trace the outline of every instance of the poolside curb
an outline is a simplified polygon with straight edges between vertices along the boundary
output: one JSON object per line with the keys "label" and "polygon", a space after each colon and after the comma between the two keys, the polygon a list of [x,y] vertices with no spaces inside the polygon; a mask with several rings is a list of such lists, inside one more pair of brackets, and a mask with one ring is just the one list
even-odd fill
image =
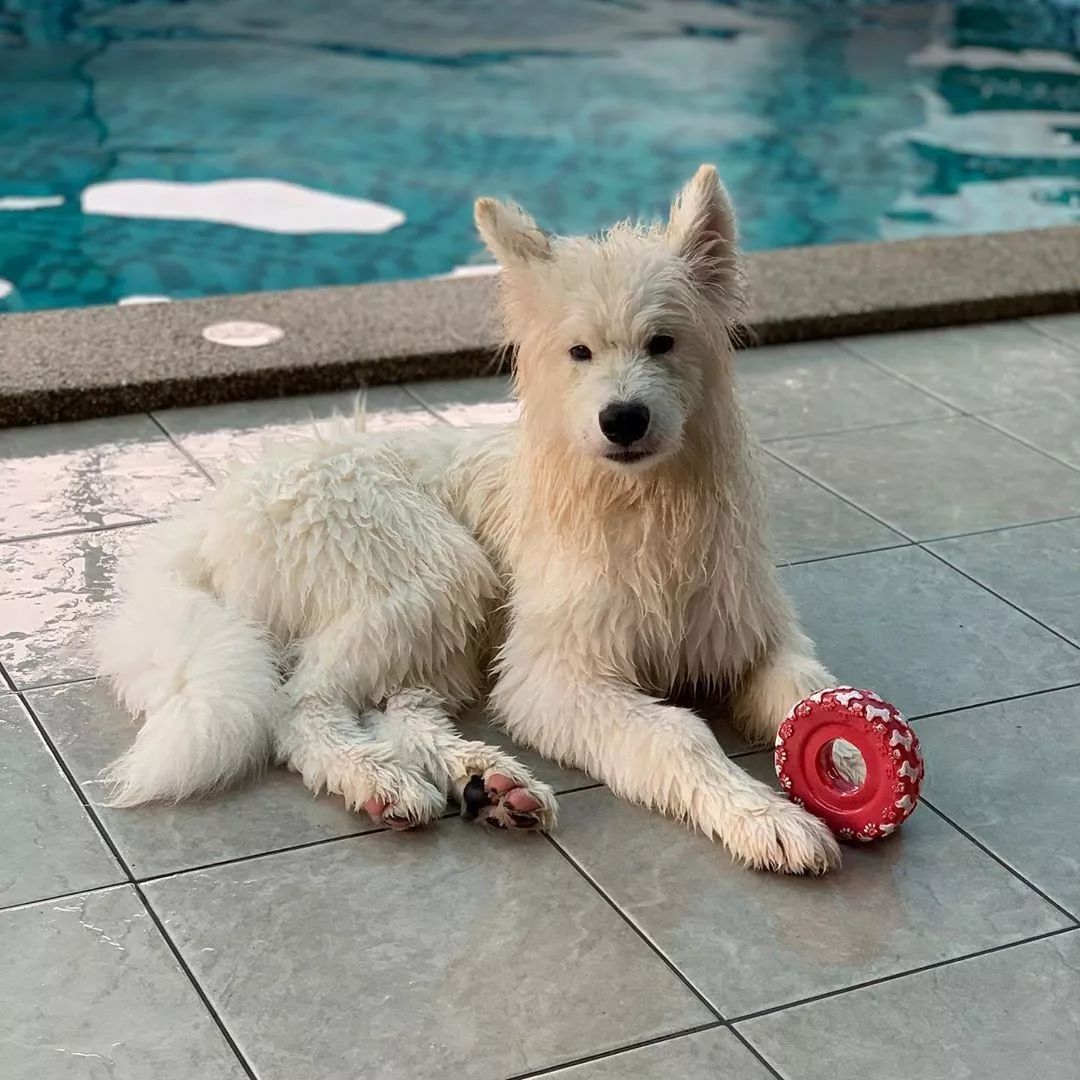
{"label": "poolside curb", "polygon": [[[338,390],[388,383],[489,374],[498,367],[498,333],[493,305],[495,282],[491,277],[467,277],[228,296],[155,305],[79,309],[0,315],[0,426],[76,420],[152,409]],[[745,329],[748,343],[764,344],[1080,311],[1080,230],[1080,226],[974,236],[784,249],[748,255],[746,262],[752,300]],[[266,322],[285,331],[281,341],[257,349],[215,345],[201,335],[207,325],[234,320]]]}

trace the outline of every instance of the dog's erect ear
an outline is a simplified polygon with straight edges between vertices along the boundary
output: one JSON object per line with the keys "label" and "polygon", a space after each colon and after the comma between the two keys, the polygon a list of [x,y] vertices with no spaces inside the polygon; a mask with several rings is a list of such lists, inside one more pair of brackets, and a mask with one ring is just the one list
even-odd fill
{"label": "dog's erect ear", "polygon": [[526,263],[530,261],[550,259],[552,254],[549,239],[527,212],[513,204],[504,203],[492,198],[479,198],[475,205],[475,221],[480,234],[489,250],[501,265],[509,267]]}
{"label": "dog's erect ear", "polygon": [[727,277],[733,265],[737,240],[737,231],[733,209],[714,166],[702,165],[672,204],[667,231],[668,240],[676,251],[690,261],[696,273],[707,281],[717,281]]}

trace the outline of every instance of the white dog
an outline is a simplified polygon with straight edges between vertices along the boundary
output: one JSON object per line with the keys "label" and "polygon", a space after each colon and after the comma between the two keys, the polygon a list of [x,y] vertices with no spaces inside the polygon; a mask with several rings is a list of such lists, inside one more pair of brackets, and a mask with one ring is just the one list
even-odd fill
{"label": "white dog", "polygon": [[482,198],[475,207],[479,231],[500,263],[503,304],[523,411],[518,425],[483,432],[425,431],[374,437],[345,431],[279,450],[234,474],[204,502],[156,529],[153,541],[126,570],[126,602],[102,640],[101,659],[128,708],[146,718],[133,746],[109,771],[116,806],[183,797],[220,787],[274,758],[394,828],[428,823],[454,794],[468,815],[508,828],[549,828],[556,818],[553,792],[500,749],[461,738],[450,717],[496,676],[490,700],[497,720],[515,740],[604,781],[615,793],[675,816],[721,842],[747,865],[791,872],[822,872],[839,863],[838,847],[824,824],[729,761],[699,716],[661,700],[674,686],[693,683],[731,690],[737,727],[755,744],[771,743],[790,705],[833,681],[804,636],[774,571],[750,442],[734,394],[729,329],[736,314],[740,283],[733,212],[713,168],[702,167],[674,203],[667,227],[617,226],[601,238],[550,238],[519,208]]}

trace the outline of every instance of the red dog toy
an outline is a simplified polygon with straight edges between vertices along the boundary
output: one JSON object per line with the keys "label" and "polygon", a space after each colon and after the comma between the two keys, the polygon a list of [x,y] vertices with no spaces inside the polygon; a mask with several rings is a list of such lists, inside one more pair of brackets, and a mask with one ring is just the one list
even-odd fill
{"label": "red dog toy", "polygon": [[[780,783],[792,799],[826,822],[840,838],[870,841],[891,834],[916,809],[924,771],[918,739],[899,711],[873,692],[844,686],[821,691],[795,705],[778,732],[774,760]],[[852,745],[862,756],[866,775],[860,784],[838,769],[833,746],[839,739]]]}

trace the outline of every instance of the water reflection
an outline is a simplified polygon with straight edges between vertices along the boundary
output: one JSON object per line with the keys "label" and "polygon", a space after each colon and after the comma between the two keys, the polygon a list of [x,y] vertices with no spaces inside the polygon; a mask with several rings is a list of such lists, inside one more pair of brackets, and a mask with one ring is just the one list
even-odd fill
{"label": "water reflection", "polygon": [[[182,296],[447,274],[482,257],[471,223],[470,201],[480,192],[514,194],[555,230],[592,229],[623,215],[654,215],[701,160],[717,161],[741,209],[745,242],[753,248],[1071,223],[1080,215],[1080,88],[1076,0],[841,3],[647,0],[631,5],[589,0],[398,1],[320,0],[269,8],[260,0],[0,1],[0,209],[0,277],[12,284],[0,310],[114,302],[127,295]],[[293,234],[212,223],[87,214],[80,201],[90,186],[135,181],[188,185],[265,178],[401,210],[406,223],[380,235]]]}

